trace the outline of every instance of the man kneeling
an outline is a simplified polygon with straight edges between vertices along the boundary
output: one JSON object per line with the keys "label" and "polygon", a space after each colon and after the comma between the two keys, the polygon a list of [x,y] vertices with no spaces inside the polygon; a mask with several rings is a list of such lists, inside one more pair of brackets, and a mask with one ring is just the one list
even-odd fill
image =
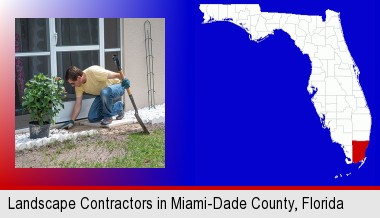
{"label": "man kneeling", "polygon": [[[76,99],[70,120],[64,123],[63,128],[71,128],[73,125],[81,110],[83,93],[85,92],[96,96],[92,104],[88,114],[88,118],[89,122],[97,122],[101,121],[101,125],[107,125],[111,124],[113,120],[113,116],[117,115],[116,119],[119,120],[124,117],[124,103],[120,101],[113,103],[114,99],[121,99],[120,97],[125,94],[125,89],[130,88],[130,83],[128,79],[124,79],[121,74],[107,70],[99,66],[94,65],[89,67],[83,71],[74,65],[68,68],[65,75],[65,80],[74,87],[75,87]],[[120,80],[124,80],[122,84]]]}

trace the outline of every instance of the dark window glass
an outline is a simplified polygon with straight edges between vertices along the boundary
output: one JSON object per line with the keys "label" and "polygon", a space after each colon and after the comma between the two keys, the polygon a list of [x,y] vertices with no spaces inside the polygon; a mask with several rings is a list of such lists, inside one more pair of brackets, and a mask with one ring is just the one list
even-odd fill
{"label": "dark window glass", "polygon": [[119,48],[120,46],[120,19],[112,18],[105,18],[104,21],[104,30],[105,44],[105,48]]}
{"label": "dark window glass", "polygon": [[99,45],[99,33],[98,18],[66,18],[64,19],[56,19],[56,31],[58,35],[57,46],[67,46],[88,45]]}
{"label": "dark window glass", "polygon": [[27,18],[29,19],[23,18],[24,19],[17,18],[15,21],[15,53],[26,52],[42,52],[50,50],[49,45],[49,39],[48,34],[49,30],[48,26],[48,19],[38,18]]}
{"label": "dark window glass", "polygon": [[[120,52],[106,52],[105,55],[105,68],[114,72],[117,72],[117,68],[112,58],[115,53],[119,58],[120,62],[122,61],[122,60],[120,56]],[[121,67],[123,68],[123,63],[121,63]]]}

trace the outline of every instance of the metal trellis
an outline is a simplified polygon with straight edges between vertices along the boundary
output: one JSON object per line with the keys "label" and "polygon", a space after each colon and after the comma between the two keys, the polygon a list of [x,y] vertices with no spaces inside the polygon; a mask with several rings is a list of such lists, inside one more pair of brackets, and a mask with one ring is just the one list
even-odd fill
{"label": "metal trellis", "polygon": [[149,20],[144,21],[145,42],[146,60],[147,75],[148,95],[148,103],[149,109],[154,108],[155,108],[155,97],[154,82],[153,61],[152,46],[151,29],[151,24]]}

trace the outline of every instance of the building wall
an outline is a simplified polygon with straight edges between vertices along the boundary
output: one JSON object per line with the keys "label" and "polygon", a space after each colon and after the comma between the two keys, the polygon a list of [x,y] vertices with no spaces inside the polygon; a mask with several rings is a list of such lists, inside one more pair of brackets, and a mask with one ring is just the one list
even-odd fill
{"label": "building wall", "polygon": [[[123,35],[122,44],[123,48],[122,61],[122,68],[126,76],[131,82],[131,90],[138,108],[140,108],[148,106],[148,93],[146,59],[145,42],[144,21],[149,20],[151,24],[151,37],[153,40],[152,44],[153,62],[155,97],[156,104],[163,104],[165,101],[165,18],[159,18],[150,19],[143,18],[129,19],[123,19]],[[129,110],[133,109],[128,96],[126,94],[126,109]]]}

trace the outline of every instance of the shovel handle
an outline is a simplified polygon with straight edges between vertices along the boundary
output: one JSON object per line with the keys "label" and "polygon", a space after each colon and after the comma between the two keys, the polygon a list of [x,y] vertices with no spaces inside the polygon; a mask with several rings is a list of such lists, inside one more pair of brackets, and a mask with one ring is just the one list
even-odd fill
{"label": "shovel handle", "polygon": [[116,54],[115,55],[114,54],[112,58],[115,63],[117,67],[118,71],[121,71],[121,67],[120,62]]}
{"label": "shovel handle", "polygon": [[[125,77],[123,72],[122,71],[121,69],[120,71],[117,72],[122,76],[122,79]],[[129,89],[128,87],[127,92],[129,96],[132,95],[130,88]]]}
{"label": "shovel handle", "polygon": [[[121,70],[117,73],[121,73],[120,74],[122,77],[122,79],[125,77],[123,72]],[[128,87],[127,92],[129,96],[132,95],[130,88],[129,89]]]}
{"label": "shovel handle", "polygon": [[[118,55],[113,55],[113,58],[112,56],[114,63],[115,61],[116,67],[117,65],[118,72],[121,76],[121,79],[124,79],[125,77],[125,76],[122,70],[121,69],[120,62],[117,56]],[[127,91],[129,96],[133,95],[132,94],[130,88],[128,88]]]}
{"label": "shovel handle", "polygon": [[117,67],[118,73],[120,74],[121,78],[122,81],[125,77],[124,73],[122,71],[119,59],[118,59],[117,55],[113,55],[113,60],[115,63]]}

